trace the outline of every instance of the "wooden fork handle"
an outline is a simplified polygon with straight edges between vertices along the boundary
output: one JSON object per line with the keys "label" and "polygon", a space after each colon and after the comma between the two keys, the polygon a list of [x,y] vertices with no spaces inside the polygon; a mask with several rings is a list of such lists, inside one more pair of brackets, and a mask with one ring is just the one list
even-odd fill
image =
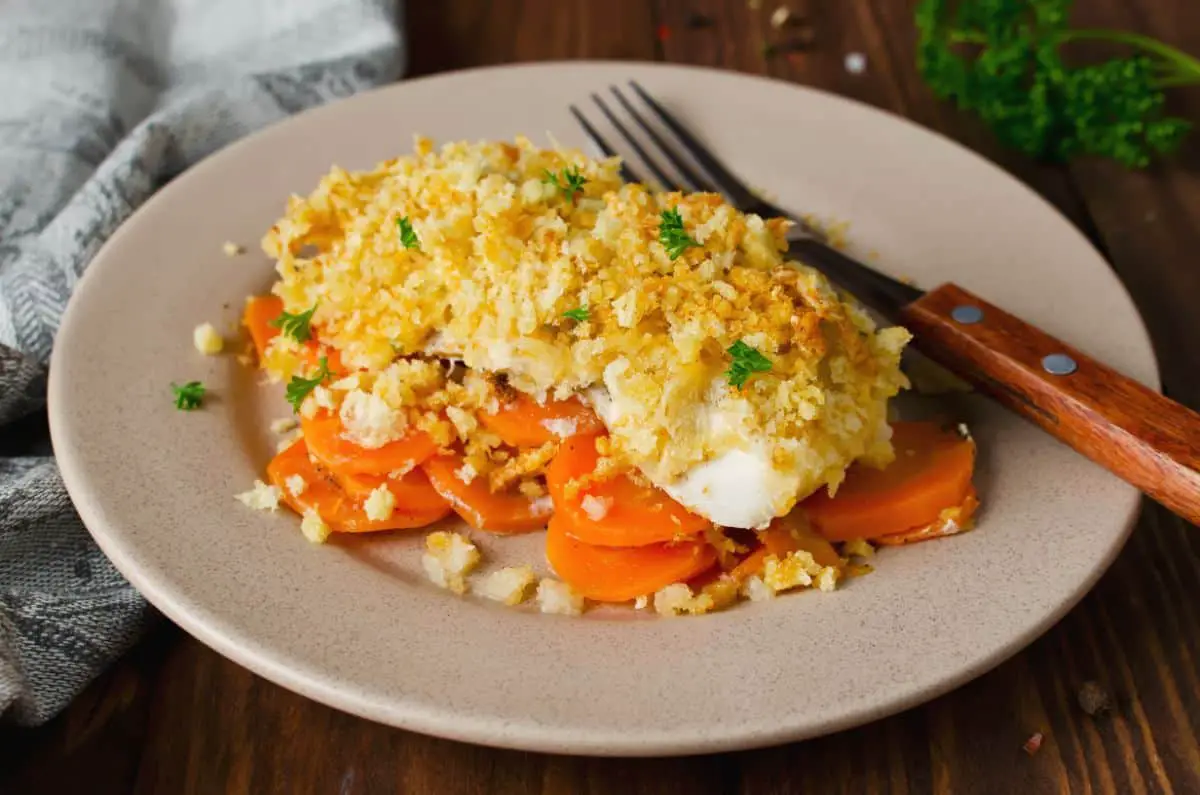
{"label": "wooden fork handle", "polygon": [[903,308],[902,321],[915,335],[914,346],[1000,402],[1111,471],[1193,524],[1200,524],[1200,417],[1197,413],[1130,379],[955,285],[947,283]]}

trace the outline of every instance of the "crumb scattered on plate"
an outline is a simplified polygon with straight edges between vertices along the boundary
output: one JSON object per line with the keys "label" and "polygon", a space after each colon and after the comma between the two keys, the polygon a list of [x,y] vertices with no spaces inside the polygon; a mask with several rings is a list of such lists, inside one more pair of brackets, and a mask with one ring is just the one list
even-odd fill
{"label": "crumb scattered on plate", "polygon": [[281,490],[275,486],[267,484],[260,480],[255,480],[253,487],[249,490],[235,495],[236,499],[248,507],[256,510],[273,512],[278,510],[280,500],[282,496]]}
{"label": "crumb scattered on plate", "polygon": [[306,539],[315,544],[320,544],[325,543],[331,534],[331,529],[327,523],[323,520],[315,510],[310,509],[303,514],[301,525],[301,530]]}
{"label": "crumb scattered on plate", "polygon": [[478,548],[466,538],[459,533],[444,531],[437,531],[426,537],[426,552],[422,557],[422,566],[430,581],[459,595],[466,593],[466,575],[479,564],[481,557]]}
{"label": "crumb scattered on plate", "polygon": [[216,355],[222,351],[224,344],[223,338],[211,323],[204,323],[195,327],[193,331],[193,343],[196,350],[205,355]]}
{"label": "crumb scattered on plate", "polygon": [[584,611],[585,605],[584,597],[575,591],[571,586],[564,582],[548,578],[540,581],[538,585],[536,595],[538,604],[542,613],[568,615],[580,615]]}
{"label": "crumb scattered on plate", "polygon": [[537,579],[531,566],[527,565],[504,567],[486,576],[475,589],[480,596],[512,606],[524,602]]}

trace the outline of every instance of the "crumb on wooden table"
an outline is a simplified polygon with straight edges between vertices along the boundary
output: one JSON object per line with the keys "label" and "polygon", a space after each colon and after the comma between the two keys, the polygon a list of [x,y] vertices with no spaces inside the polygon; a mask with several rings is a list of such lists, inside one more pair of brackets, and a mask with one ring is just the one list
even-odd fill
{"label": "crumb on wooden table", "polygon": [[1083,683],[1078,690],[1077,697],[1081,708],[1089,715],[1093,716],[1107,712],[1112,709],[1112,700],[1108,691],[1098,682],[1090,680]]}
{"label": "crumb on wooden table", "polygon": [[1039,732],[1035,732],[1023,743],[1022,748],[1025,752],[1031,756],[1035,755],[1040,749],[1044,739],[1043,733]]}

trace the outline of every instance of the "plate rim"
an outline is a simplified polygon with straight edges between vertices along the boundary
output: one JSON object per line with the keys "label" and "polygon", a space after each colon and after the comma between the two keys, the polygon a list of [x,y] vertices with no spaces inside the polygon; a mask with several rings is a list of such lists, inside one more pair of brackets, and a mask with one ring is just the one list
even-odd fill
{"label": "plate rim", "polygon": [[[497,717],[431,710],[410,701],[402,712],[371,704],[362,693],[321,681],[285,664],[278,652],[248,644],[229,631],[218,631],[205,622],[205,610],[193,611],[169,585],[139,568],[134,550],[122,548],[95,502],[83,496],[89,493],[87,474],[71,455],[64,414],[70,398],[64,394],[63,351],[57,339],[75,325],[82,299],[95,276],[90,264],[78,281],[60,321],[50,359],[47,407],[52,445],[67,493],[93,539],[122,575],[159,611],[209,648],[271,682],[330,707],[397,728],[488,746],[551,753],[571,753],[598,756],[669,756],[751,749],[821,736],[889,717],[957,689],[1015,656],[1062,619],[1092,590],[1124,547],[1140,514],[1143,499],[1132,487],[1121,531],[1096,567],[1082,579],[1070,597],[1019,636],[1013,636],[997,651],[932,684],[882,704],[868,705],[799,729],[781,724],[766,732],[700,734],[694,728],[647,742],[643,733],[634,738],[582,732],[556,736],[554,731],[512,715],[503,733],[497,733]],[[234,152],[277,134],[297,118],[346,112],[343,106],[383,93],[398,93],[417,82],[451,81],[481,74],[598,66],[685,72],[769,83],[853,106],[910,126],[967,155],[1016,186],[1062,220],[1102,263],[1108,260],[1070,219],[1038,192],[994,162],[936,130],[879,107],[815,87],[764,76],[707,67],[656,62],[609,60],[563,60],[532,63],[485,66],[404,79],[279,120],[214,152],[176,177],[134,211],[91,257],[100,258],[129,232],[148,207],[186,190],[196,175],[218,167]],[[1144,320],[1124,283],[1111,268],[1108,273],[1129,303],[1151,355],[1152,387],[1160,390],[1161,373]]]}

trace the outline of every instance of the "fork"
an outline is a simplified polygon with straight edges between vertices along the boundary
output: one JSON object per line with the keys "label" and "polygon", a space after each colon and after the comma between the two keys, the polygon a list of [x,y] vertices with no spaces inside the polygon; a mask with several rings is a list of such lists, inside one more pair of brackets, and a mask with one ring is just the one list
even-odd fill
{"label": "fork", "polygon": [[[789,256],[823,272],[829,279],[884,316],[911,329],[916,348],[996,400],[1123,479],[1193,524],[1200,524],[1200,414],[1127,377],[950,282],[927,292],[884,275],[828,244],[817,230],[751,191],[667,109],[635,81],[628,84],[646,109],[661,122],[677,145],[647,122],[645,115],[617,86],[609,86],[614,99],[650,143],[646,145],[598,93],[591,94],[594,104],[666,190],[720,192],[737,210],[766,217],[784,217],[796,222],[789,234]],[[569,109],[592,143],[608,157],[619,154],[574,104]],[[626,182],[646,182],[622,159],[621,174]],[[651,154],[651,148],[674,168],[683,181],[675,180]]]}

